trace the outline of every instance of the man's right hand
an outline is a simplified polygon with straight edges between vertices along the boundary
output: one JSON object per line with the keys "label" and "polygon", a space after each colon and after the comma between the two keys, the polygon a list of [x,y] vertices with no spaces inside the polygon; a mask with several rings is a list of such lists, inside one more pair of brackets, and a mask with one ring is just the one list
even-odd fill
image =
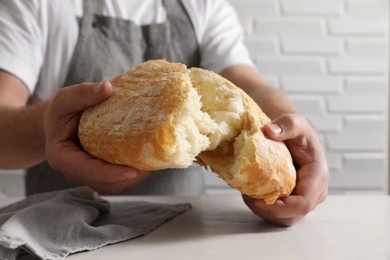
{"label": "man's right hand", "polygon": [[115,194],[135,187],[145,179],[149,174],[149,172],[139,170],[126,166],[115,165],[93,158],[83,151],[74,141],[77,136],[78,124],[83,110],[89,107],[99,103],[108,98],[112,92],[112,88],[110,82],[107,81],[99,83],[83,83],[67,87],[60,89],[54,97],[47,105],[44,117],[45,145],[46,149],[46,157],[50,166],[54,169],[62,173],[70,180],[77,183],[86,185],[98,191],[111,194]]}

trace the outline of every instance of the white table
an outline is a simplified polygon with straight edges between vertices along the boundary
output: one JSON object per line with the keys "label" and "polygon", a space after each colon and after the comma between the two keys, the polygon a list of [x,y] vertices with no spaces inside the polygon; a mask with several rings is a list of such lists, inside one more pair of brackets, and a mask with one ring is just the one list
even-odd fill
{"label": "white table", "polygon": [[[114,245],[107,246],[97,250],[72,255],[66,258],[70,260],[81,260],[160,259],[244,259],[300,260],[305,259],[354,259],[371,260],[390,259],[390,196],[328,196],[327,200],[300,222],[292,227],[284,228],[265,223],[251,213],[242,201],[240,196],[227,196],[208,196],[191,198],[175,197],[122,197],[108,198],[112,200],[140,200],[169,203],[190,202],[194,206],[191,210],[171,220],[145,236]],[[0,205],[8,204],[13,201],[2,199]]]}
{"label": "white table", "polygon": [[68,260],[146,259],[271,259],[311,259],[358,259],[367,260],[390,259],[390,196],[331,196],[313,212],[295,226],[288,228],[279,227],[265,223],[251,213],[242,201],[240,196],[232,196],[206,196],[197,198],[149,197],[116,198],[116,200],[131,199],[141,199],[150,201],[171,203],[184,202],[191,202],[193,206],[191,210],[179,216],[145,236],[118,244],[105,247],[95,251],[82,253],[70,256]]}

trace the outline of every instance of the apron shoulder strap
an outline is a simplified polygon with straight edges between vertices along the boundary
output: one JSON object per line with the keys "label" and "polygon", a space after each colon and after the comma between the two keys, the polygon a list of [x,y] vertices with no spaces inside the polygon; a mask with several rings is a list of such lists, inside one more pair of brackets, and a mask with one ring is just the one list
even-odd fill
{"label": "apron shoulder strap", "polygon": [[163,4],[166,10],[167,14],[167,22],[170,26],[171,36],[176,41],[172,41],[172,45],[176,54],[176,59],[170,60],[173,61],[184,63],[189,67],[200,67],[200,53],[199,44],[195,30],[193,22],[182,0],[163,0]]}
{"label": "apron shoulder strap", "polygon": [[166,10],[167,14],[167,20],[177,20],[182,22],[186,21],[190,21],[192,25],[192,23],[191,20],[184,5],[181,0],[163,0],[163,4]]}
{"label": "apron shoulder strap", "polygon": [[104,7],[104,0],[83,0],[83,15],[84,17],[89,15],[98,14],[102,14]]}

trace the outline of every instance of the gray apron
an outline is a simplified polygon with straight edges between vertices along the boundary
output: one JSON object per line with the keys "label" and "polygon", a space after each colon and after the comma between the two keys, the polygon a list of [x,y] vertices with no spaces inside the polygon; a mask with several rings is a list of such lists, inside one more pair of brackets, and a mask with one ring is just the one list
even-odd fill
{"label": "gray apron", "polygon": [[[64,86],[85,82],[96,82],[109,79],[149,59],[165,58],[169,61],[183,63],[190,67],[199,66],[199,50],[196,37],[192,23],[181,1],[177,0],[162,0],[168,16],[166,22],[159,24],[152,24],[144,26],[138,26],[131,21],[99,15],[104,5],[103,0],[83,0],[84,14],[80,22],[80,29],[78,41],[71,62]],[[152,172],[148,178],[136,188],[124,193],[138,195],[198,195],[204,192],[204,181],[203,176],[205,171],[201,166],[194,165],[186,169],[170,169]],[[60,173],[50,168],[46,161],[27,170],[26,175],[26,195],[43,192],[71,188],[79,185],[69,181]]]}

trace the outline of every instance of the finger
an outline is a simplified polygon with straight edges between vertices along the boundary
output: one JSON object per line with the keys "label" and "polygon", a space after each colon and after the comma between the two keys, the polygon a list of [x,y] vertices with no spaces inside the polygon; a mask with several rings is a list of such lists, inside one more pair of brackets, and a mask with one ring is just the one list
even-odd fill
{"label": "finger", "polygon": [[302,219],[304,218],[302,217],[290,218],[276,219],[271,216],[271,217],[264,216],[263,219],[267,221],[268,222],[280,225],[280,226],[289,227],[293,226],[296,223]]}
{"label": "finger", "polygon": [[[134,188],[148,176],[150,172],[144,171],[139,171],[130,167],[110,164],[100,160],[92,158],[83,152],[78,150],[69,149],[69,152],[65,149],[63,160],[68,162],[66,165],[66,170],[61,170],[61,167],[52,166],[65,173],[64,175],[73,182],[86,185],[94,189],[94,190],[108,194],[116,194],[120,192]],[[59,162],[60,166],[65,164]]]}
{"label": "finger", "polygon": [[104,81],[99,83],[83,83],[63,88],[59,91],[55,98],[55,102],[57,107],[61,107],[63,111],[67,114],[75,113],[83,110],[88,107],[92,106],[104,100],[110,96],[112,92],[112,87],[110,81]]}
{"label": "finger", "polygon": [[317,134],[315,130],[304,117],[296,114],[287,114],[276,119],[269,124],[264,126],[263,129],[264,134],[272,139],[285,142],[294,160],[294,165],[298,167],[302,165],[311,163],[315,161],[319,162],[320,161],[326,163],[326,158]]}
{"label": "finger", "polygon": [[303,217],[283,218],[278,218],[273,215],[272,212],[270,212],[266,209],[263,210],[255,206],[255,202],[256,200],[248,196],[244,195],[243,196],[244,201],[249,208],[253,211],[253,213],[257,215],[266,221],[275,224],[288,227],[292,226],[294,224],[302,218]]}
{"label": "finger", "polygon": [[136,187],[149,176],[149,172],[143,171],[142,172],[138,172],[138,174],[137,178],[123,181],[106,183],[97,182],[91,183],[88,185],[92,188],[100,192],[107,194],[117,194],[124,191],[133,189]]}
{"label": "finger", "polygon": [[274,140],[283,141],[288,139],[292,139],[296,138],[303,137],[305,131],[303,131],[307,123],[301,116],[293,114],[287,114],[277,118],[268,124],[263,127],[263,131],[265,135]]}
{"label": "finger", "polygon": [[[88,181],[95,182],[101,182],[105,183],[123,181],[136,178],[138,174],[136,169],[130,167],[110,164],[100,160],[91,157],[87,154],[79,149],[76,145],[70,142],[57,144],[56,149],[52,149],[51,155],[48,155],[48,160],[50,163],[51,167],[59,171],[67,174],[67,177],[73,181],[80,183],[84,183]],[[57,151],[61,151],[61,156],[53,156]]]}
{"label": "finger", "polygon": [[315,167],[311,166],[303,166],[298,173],[299,179],[292,195],[283,199],[279,199],[272,205],[268,205],[262,200],[258,200],[254,201],[254,206],[262,211],[267,211],[271,215],[276,218],[284,219],[289,218],[297,218],[302,217],[312,211],[323,199],[324,190],[327,190],[327,180],[326,175],[321,172],[318,172],[318,168]]}
{"label": "finger", "polygon": [[285,199],[280,199],[276,201],[273,205],[268,205],[262,200],[255,200],[254,203],[255,208],[260,212],[266,212],[268,216],[272,216],[272,218],[276,219],[280,219],[295,218],[302,217],[309,213],[312,210],[311,203],[302,196],[295,195],[291,195],[291,196]]}

